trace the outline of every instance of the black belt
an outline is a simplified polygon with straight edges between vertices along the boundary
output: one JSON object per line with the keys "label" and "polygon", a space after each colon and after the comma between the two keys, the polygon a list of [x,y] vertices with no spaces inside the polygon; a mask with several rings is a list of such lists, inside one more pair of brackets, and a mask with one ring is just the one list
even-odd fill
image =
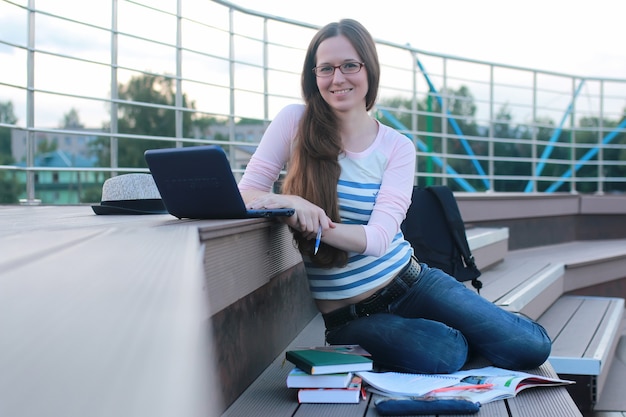
{"label": "black belt", "polygon": [[393,302],[403,296],[413,284],[417,281],[421,268],[416,258],[412,257],[409,263],[389,284],[361,302],[343,307],[323,315],[324,322],[327,330],[335,328],[357,318],[388,311],[388,306]]}

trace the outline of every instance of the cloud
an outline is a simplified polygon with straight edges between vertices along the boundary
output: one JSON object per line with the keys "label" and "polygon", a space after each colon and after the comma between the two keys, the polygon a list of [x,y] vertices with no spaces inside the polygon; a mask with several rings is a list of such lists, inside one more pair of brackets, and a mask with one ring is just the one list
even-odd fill
{"label": "cloud", "polygon": [[27,34],[26,25],[18,20],[14,16],[8,15],[0,15],[0,38],[4,42],[0,44],[0,53],[12,54],[14,50],[11,46],[5,43],[26,46],[27,44]]}

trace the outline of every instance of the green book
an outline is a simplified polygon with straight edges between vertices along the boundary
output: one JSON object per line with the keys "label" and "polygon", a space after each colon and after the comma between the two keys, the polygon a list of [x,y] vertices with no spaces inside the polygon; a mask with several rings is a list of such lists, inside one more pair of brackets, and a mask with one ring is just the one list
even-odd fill
{"label": "green book", "polygon": [[370,358],[354,354],[312,349],[302,349],[300,350],[291,350],[286,352],[286,359],[295,365],[300,369],[312,375],[365,371],[373,370],[373,362]]}

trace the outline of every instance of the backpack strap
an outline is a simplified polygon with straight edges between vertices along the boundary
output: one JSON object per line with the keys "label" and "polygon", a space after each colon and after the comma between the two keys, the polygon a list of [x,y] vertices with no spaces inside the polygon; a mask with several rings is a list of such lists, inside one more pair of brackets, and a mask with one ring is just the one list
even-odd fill
{"label": "backpack strap", "polygon": [[479,292],[482,287],[482,283],[478,278],[481,274],[475,263],[475,260],[468,245],[464,222],[463,221],[455,198],[450,188],[446,186],[429,186],[425,188],[434,195],[440,203],[448,223],[456,245],[461,254],[466,267],[476,276],[471,281],[473,287]]}

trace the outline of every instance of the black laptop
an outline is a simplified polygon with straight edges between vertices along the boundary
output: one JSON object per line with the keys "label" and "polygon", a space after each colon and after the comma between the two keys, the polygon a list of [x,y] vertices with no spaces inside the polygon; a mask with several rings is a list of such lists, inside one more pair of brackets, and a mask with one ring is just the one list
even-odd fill
{"label": "black laptop", "polygon": [[169,213],[178,218],[207,219],[234,219],[258,217],[290,216],[295,212],[292,208],[247,210],[243,201],[226,155],[221,147],[211,145],[176,148],[153,149],[145,151],[144,156],[159,191],[165,207]]}

